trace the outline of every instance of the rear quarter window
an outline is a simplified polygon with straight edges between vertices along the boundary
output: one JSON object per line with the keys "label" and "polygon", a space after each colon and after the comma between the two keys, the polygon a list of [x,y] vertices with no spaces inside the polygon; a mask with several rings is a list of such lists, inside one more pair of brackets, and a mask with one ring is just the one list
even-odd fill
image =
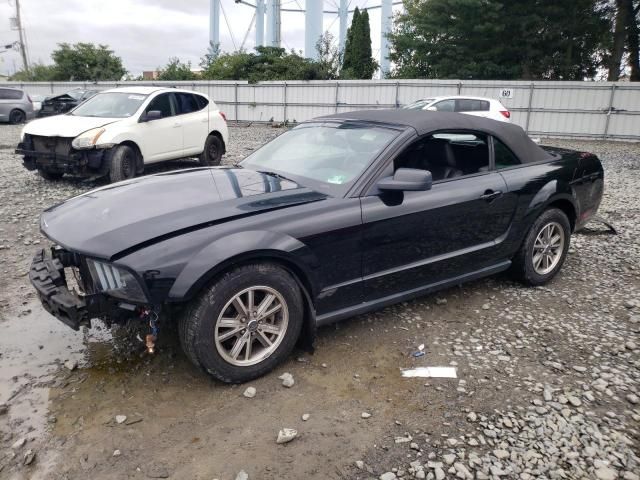
{"label": "rear quarter window", "polygon": [[495,169],[501,169],[510,167],[518,165],[522,165],[520,161],[512,151],[503,143],[495,137],[493,137],[494,154],[495,164]]}
{"label": "rear quarter window", "polygon": [[4,88],[6,89],[0,89],[0,100],[17,100],[22,99],[24,93],[20,90],[12,89],[8,89]]}
{"label": "rear quarter window", "polygon": [[197,103],[200,110],[205,108],[209,103],[209,100],[204,97],[200,95],[194,95],[195,98]]}

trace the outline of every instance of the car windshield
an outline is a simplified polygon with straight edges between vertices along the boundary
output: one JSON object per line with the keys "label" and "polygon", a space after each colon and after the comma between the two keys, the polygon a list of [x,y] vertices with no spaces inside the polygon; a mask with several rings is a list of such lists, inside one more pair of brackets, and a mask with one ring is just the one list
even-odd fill
{"label": "car windshield", "polygon": [[147,97],[147,95],[121,92],[109,92],[97,94],[86,101],[72,111],[71,115],[76,116],[114,118],[124,118],[132,116],[140,107]]}
{"label": "car windshield", "polygon": [[411,110],[420,110],[424,108],[426,106],[434,101],[436,99],[431,98],[427,99],[419,100],[410,104],[403,106],[402,109]]}
{"label": "car windshield", "polygon": [[260,171],[273,172],[286,177],[300,177],[313,180],[326,185],[344,185],[356,179],[387,144],[399,133],[395,130],[367,125],[348,123],[312,123],[299,126],[281,135],[249,156],[242,162],[240,166]]}

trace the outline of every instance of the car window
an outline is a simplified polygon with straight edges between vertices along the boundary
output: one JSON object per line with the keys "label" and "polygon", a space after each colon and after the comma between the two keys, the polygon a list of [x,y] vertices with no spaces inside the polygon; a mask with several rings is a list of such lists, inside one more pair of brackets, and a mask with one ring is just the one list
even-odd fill
{"label": "car window", "polygon": [[0,89],[0,100],[18,100],[22,98],[23,94],[24,93],[20,90],[14,89]]}
{"label": "car window", "polygon": [[502,142],[495,137],[493,137],[494,153],[495,165],[496,169],[508,168],[515,165],[519,165],[522,163],[520,161],[510,149]]}
{"label": "car window", "polygon": [[167,117],[171,117],[173,115],[173,111],[170,99],[170,93],[166,93],[159,95],[152,100],[146,109],[146,112],[157,110],[161,112],[163,118]]}
{"label": "car window", "polygon": [[489,102],[484,100],[470,99],[457,99],[456,102],[456,111],[459,112],[489,111],[490,106]]}
{"label": "car window", "polygon": [[456,132],[441,132],[421,139],[413,143],[394,160],[394,170],[401,168],[411,168],[427,170],[431,172],[433,181],[447,180],[468,175],[489,171],[489,158],[488,139],[486,135],[473,132],[454,131]]}
{"label": "car window", "polygon": [[428,105],[434,101],[434,99],[430,98],[429,99],[425,99],[416,101],[410,104],[408,104],[402,107],[402,109],[409,110],[421,110]]}
{"label": "car window", "polygon": [[193,94],[177,92],[174,94],[177,101],[178,109],[178,114],[185,114],[194,112],[200,110],[200,108]]}
{"label": "car window", "polygon": [[194,96],[198,104],[199,109],[203,109],[209,104],[209,100],[204,97],[200,95],[195,95],[194,93],[193,97]]}
{"label": "car window", "polygon": [[437,111],[444,111],[451,112],[455,111],[455,100],[451,99],[449,100],[443,100],[434,104],[435,105],[431,105],[436,108]]}

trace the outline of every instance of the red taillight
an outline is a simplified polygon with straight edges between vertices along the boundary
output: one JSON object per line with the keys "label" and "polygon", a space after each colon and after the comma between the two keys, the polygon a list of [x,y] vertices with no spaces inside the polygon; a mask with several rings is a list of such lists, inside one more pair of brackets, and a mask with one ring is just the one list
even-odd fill
{"label": "red taillight", "polygon": [[34,103],[33,102],[29,95],[27,93],[27,98],[30,103]]}
{"label": "red taillight", "polygon": [[224,112],[219,112],[221,117],[224,119],[222,120],[225,120],[226,123],[227,119],[226,116]]}
{"label": "red taillight", "polygon": [[504,117],[509,119],[510,117],[510,111],[506,110],[504,111],[500,111],[500,112]]}

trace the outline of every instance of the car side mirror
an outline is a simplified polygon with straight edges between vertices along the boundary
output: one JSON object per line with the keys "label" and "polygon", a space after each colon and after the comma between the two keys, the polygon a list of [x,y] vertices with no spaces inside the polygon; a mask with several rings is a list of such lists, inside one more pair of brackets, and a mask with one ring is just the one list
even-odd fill
{"label": "car side mirror", "polygon": [[377,186],[381,191],[426,191],[431,189],[432,185],[432,175],[430,171],[426,170],[407,168],[400,168],[394,173],[393,177],[387,177],[378,181]]}
{"label": "car side mirror", "polygon": [[145,113],[141,116],[139,121],[142,122],[147,122],[160,119],[163,118],[162,112],[158,110],[152,110]]}
{"label": "car side mirror", "polygon": [[425,109],[425,110],[430,111],[437,111],[437,108],[434,106],[430,106]]}

